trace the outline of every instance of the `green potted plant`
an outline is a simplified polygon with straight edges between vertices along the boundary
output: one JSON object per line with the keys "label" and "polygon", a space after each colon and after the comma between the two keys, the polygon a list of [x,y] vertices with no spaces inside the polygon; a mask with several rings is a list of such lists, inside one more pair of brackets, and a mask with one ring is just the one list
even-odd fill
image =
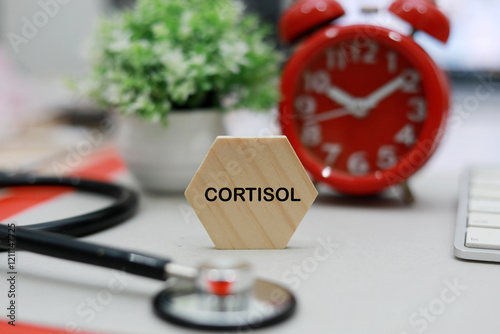
{"label": "green potted plant", "polygon": [[139,0],[134,9],[102,22],[95,37],[92,60],[92,72],[84,89],[84,93],[103,107],[114,110],[125,118],[119,146],[128,167],[145,188],[164,191],[184,191],[216,136],[224,133],[221,110],[241,108],[259,110],[268,110],[277,102],[280,55],[266,39],[269,29],[261,24],[255,16],[244,14],[244,7],[240,1],[232,0]]}

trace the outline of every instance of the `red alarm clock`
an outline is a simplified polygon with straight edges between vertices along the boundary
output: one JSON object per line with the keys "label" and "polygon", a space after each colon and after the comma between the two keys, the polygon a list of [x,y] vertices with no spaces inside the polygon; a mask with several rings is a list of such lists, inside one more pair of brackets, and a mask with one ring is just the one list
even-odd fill
{"label": "red alarm clock", "polygon": [[[442,136],[449,108],[449,89],[446,77],[430,57],[411,37],[379,26],[365,25],[336,26],[330,22],[343,15],[345,10],[334,0],[306,0],[294,3],[284,14],[280,22],[280,33],[283,40],[289,43],[300,41],[287,63],[282,76],[280,110],[280,120],[283,130],[304,166],[315,181],[325,183],[343,193],[361,195],[378,193],[388,187],[403,182],[425,164],[434,152]],[[391,5],[389,11],[410,23],[416,29],[424,31],[443,42],[447,40],[449,33],[449,22],[433,3],[427,0],[398,0]]]}

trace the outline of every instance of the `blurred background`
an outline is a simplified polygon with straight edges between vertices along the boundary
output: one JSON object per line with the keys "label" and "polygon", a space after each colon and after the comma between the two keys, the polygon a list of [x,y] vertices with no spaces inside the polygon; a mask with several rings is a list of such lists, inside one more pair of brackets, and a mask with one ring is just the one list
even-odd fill
{"label": "blurred background", "polygon": [[[134,0],[64,0],[58,11],[33,38],[15,48],[10,45],[9,32],[20,33],[24,23],[23,18],[30,18],[43,8],[39,1],[17,0],[2,0],[0,4],[1,18],[0,25],[2,52],[7,54],[14,64],[28,73],[39,76],[52,77],[85,73],[86,68],[85,53],[85,43],[100,18],[111,15],[117,11],[133,7]],[[493,0],[438,0],[438,4],[444,13],[450,18],[452,29],[450,40],[445,47],[422,34],[417,40],[432,54],[433,58],[447,70],[462,71],[473,71],[496,70],[500,68],[500,45],[497,40],[500,29],[500,2]],[[339,0],[347,13],[339,22],[344,24],[366,22],[395,27],[404,27],[399,20],[385,13],[375,14],[363,14],[360,9],[366,7],[388,8],[392,1],[380,0]],[[276,25],[281,12],[291,4],[294,0],[246,0],[247,10],[258,14],[268,23]]]}
{"label": "blurred background", "polygon": [[[64,82],[69,78],[82,78],[89,70],[88,58],[89,38],[99,20],[123,10],[133,10],[134,0],[57,0],[58,7],[47,7],[47,1],[20,0],[0,0],[0,168],[24,168],[48,158],[81,136],[81,131],[74,131],[75,127],[52,127],[54,122],[79,126],[91,124],[103,116],[101,112],[66,88]],[[500,80],[496,73],[500,70],[500,44],[497,39],[500,28],[500,2],[493,0],[441,0],[437,3],[450,19],[452,28],[449,42],[444,45],[421,33],[416,36],[418,43],[426,49],[441,67],[447,71],[452,81],[454,101],[454,109],[485,80],[496,87],[487,101],[483,101],[478,113],[496,113],[496,104],[499,99]],[[360,9],[364,6],[386,9],[392,1],[380,0],[339,0],[347,14],[337,22],[342,24],[361,23],[378,24],[407,32],[409,28],[405,23],[384,11],[373,14],[363,14]],[[259,14],[262,19],[275,27],[281,12],[291,4],[294,0],[246,0],[247,11]],[[252,123],[246,119],[242,124],[235,120],[229,125],[245,133],[245,127],[257,126],[262,120]],[[33,20],[41,20],[41,28],[28,25]],[[47,20],[41,15],[43,11],[49,14]]]}

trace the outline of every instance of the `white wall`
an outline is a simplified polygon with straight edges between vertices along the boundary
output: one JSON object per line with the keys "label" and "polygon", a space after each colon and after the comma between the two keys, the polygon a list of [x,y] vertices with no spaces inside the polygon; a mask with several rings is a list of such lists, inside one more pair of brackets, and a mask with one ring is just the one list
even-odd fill
{"label": "white wall", "polygon": [[38,76],[61,76],[81,74],[85,69],[85,54],[83,44],[93,30],[98,19],[107,9],[108,1],[100,0],[0,0],[0,37],[1,49],[13,60],[24,69]]}
{"label": "white wall", "polygon": [[[109,11],[110,0],[0,0],[0,48],[23,67],[38,76],[53,76],[81,74],[85,68],[83,43],[93,29],[98,18]],[[500,69],[500,43],[497,43],[497,36],[500,31],[500,1],[492,0],[471,1],[467,0],[437,0],[441,7],[449,16],[452,22],[452,32],[450,40],[446,47],[422,34],[417,38],[438,62],[446,68],[459,69]],[[57,4],[58,12],[53,17],[49,17],[45,26],[41,27],[35,36],[27,39],[27,44],[19,44],[17,53],[9,39],[9,32],[22,36],[22,29],[25,25],[24,18],[34,24],[34,17],[42,18],[44,12],[41,4]],[[346,10],[347,14],[342,20],[344,24],[360,20],[361,14],[359,8],[363,5],[378,5],[386,8],[393,0],[339,0]],[[295,0],[280,0],[284,7]],[[376,20],[371,16],[367,16],[367,20]]]}

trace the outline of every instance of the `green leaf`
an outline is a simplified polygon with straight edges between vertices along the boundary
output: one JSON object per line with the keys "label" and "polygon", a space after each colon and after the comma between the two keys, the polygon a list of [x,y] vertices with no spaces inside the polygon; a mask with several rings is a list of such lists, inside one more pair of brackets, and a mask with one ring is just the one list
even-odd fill
{"label": "green leaf", "polygon": [[278,99],[278,81],[281,56],[267,40],[270,28],[261,24],[256,16],[244,14],[243,4],[236,0],[139,0],[136,9],[102,21],[93,41],[92,72],[82,86],[82,92],[104,107],[113,108],[123,113],[139,116],[147,120],[165,123],[171,109],[208,108],[223,108],[222,100],[227,96],[237,97],[235,106],[245,108],[268,109],[274,106]]}

